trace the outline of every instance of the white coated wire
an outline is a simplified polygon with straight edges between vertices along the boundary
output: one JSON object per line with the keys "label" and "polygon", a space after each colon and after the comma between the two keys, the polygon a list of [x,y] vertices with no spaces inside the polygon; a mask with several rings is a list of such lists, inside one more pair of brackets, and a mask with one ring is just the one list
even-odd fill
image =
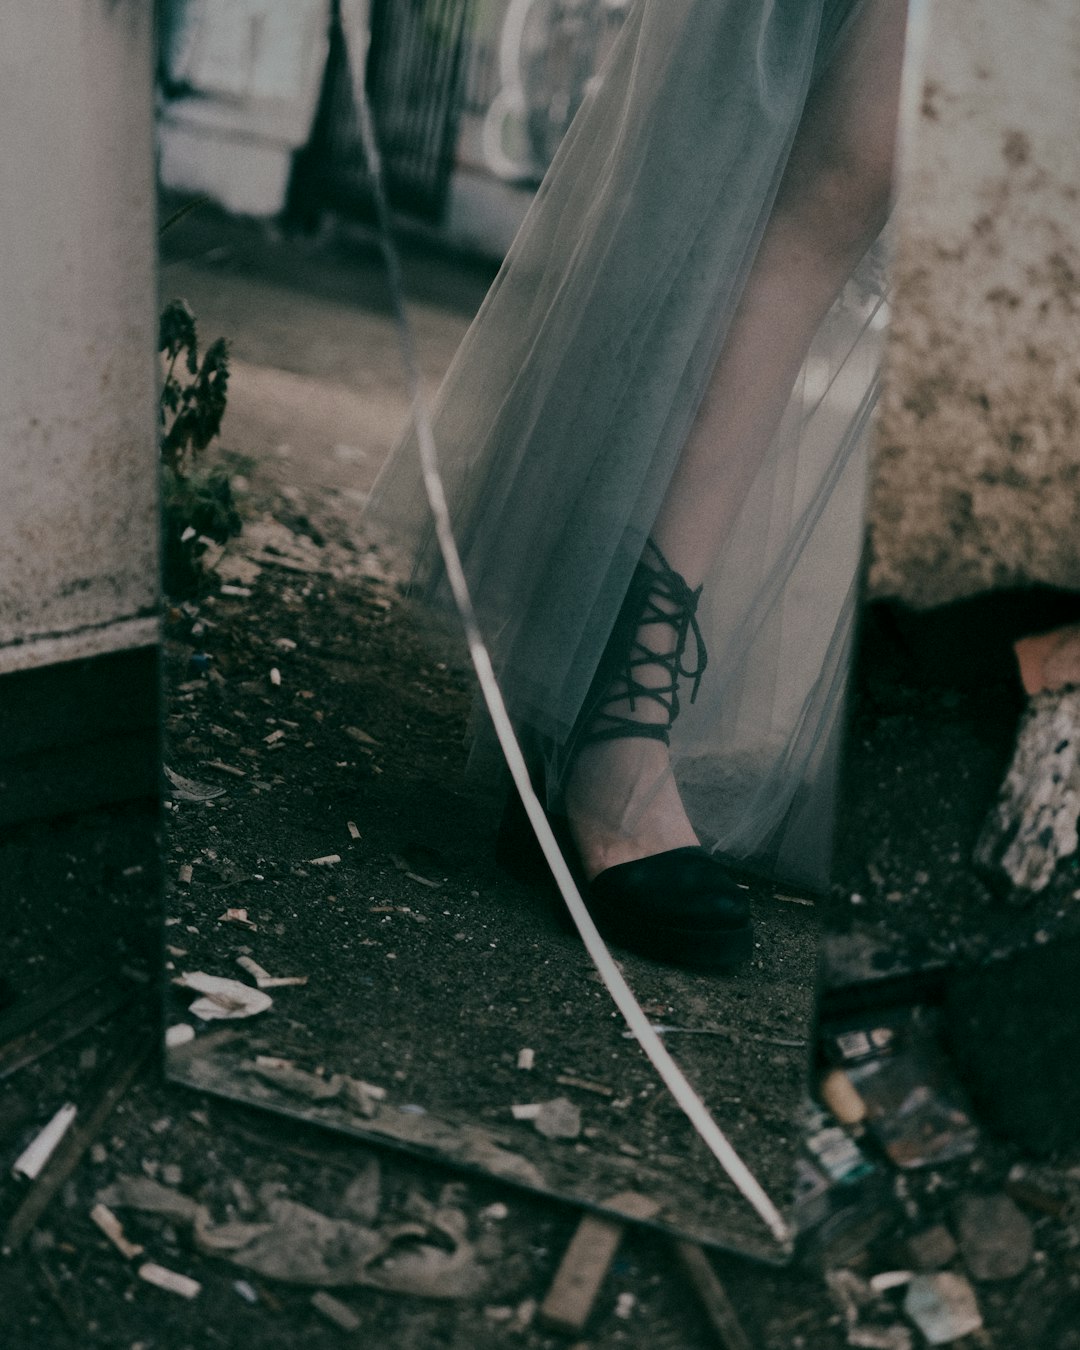
{"label": "white coated wire", "polygon": [[448,580],[483,697],[510,772],[542,851],[589,955],[625,1021],[676,1102],[739,1191],[752,1206],[786,1253],[792,1246],[792,1230],[758,1180],[732,1146],[657,1034],[624,978],[588,912],[534,790],[475,613],[452,528],[410,325],[404,309],[400,264],[390,234],[390,216],[383,183],[381,162],[363,80],[368,37],[366,24],[350,4],[341,5],[354,99],[363,149],[372,181],[380,244],[385,260],[397,330],[405,365],[425,487]]}

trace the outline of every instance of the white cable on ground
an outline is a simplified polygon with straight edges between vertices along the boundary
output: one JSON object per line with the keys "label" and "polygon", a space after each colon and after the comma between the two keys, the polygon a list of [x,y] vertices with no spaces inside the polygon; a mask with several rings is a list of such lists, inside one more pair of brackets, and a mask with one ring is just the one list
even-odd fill
{"label": "white cable on ground", "polygon": [[389,279],[396,325],[406,370],[424,483],[449,584],[462,622],[469,651],[483,697],[516,788],[548,864],[589,955],[625,1021],[681,1109],[729,1177],[787,1253],[792,1245],[791,1229],[760,1183],[736,1152],[662,1042],[629,987],[588,912],[534,790],[475,613],[453,533],[411,331],[405,312],[400,264],[391,238],[389,210],[383,185],[382,169],[364,84],[367,31],[361,21],[352,22],[351,6],[343,3],[342,14],[361,140],[373,186],[379,236]]}

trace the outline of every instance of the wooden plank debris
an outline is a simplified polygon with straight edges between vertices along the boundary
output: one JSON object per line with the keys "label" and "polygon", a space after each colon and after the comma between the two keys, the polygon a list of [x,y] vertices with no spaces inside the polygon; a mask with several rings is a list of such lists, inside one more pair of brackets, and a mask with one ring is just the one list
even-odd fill
{"label": "wooden plank debris", "polygon": [[674,1245],[679,1262],[697,1292],[709,1320],[724,1350],[754,1350],[752,1345],[738,1318],[725,1289],[702,1248],[693,1242],[676,1241]]}
{"label": "wooden plank debris", "polygon": [[[579,1334],[586,1324],[604,1279],[610,1268],[626,1226],[618,1219],[588,1213],[582,1218],[557,1270],[550,1288],[538,1312],[538,1321],[548,1328],[567,1334]],[[662,1207],[659,1202],[634,1192],[623,1192],[605,1202],[605,1206],[620,1211],[629,1220],[643,1221],[654,1217]]]}

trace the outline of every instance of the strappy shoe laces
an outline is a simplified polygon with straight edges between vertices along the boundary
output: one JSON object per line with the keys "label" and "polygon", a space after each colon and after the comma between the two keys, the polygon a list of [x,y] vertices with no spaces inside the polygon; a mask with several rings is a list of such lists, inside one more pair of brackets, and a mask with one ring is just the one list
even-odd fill
{"label": "strappy shoe laces", "polygon": [[[626,598],[593,686],[597,692],[594,705],[590,706],[577,748],[596,742],[630,736],[670,742],[670,728],[679,712],[679,679],[692,680],[690,702],[694,703],[707,662],[707,654],[696,614],[702,588],[691,589],[682,576],[673,569],[651,538],[645,550],[655,556],[655,565],[643,559],[637,564]],[[675,641],[670,651],[655,651],[644,639],[645,631],[660,624],[674,631]],[[664,712],[663,720],[641,720],[633,716],[641,699],[657,703]],[[645,667],[660,667],[667,680],[648,684],[639,677]],[[692,638],[694,647],[693,665],[686,664],[686,654]],[[624,705],[629,712],[614,711]]]}

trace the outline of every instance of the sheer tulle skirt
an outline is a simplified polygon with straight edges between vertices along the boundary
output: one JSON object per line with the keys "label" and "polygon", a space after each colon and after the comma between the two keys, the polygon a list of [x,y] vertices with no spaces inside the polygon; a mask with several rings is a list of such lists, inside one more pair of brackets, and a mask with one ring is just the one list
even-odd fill
{"label": "sheer tulle skirt", "polygon": [[[807,95],[855,7],[853,0],[638,0],[596,88],[578,115],[440,392],[433,425],[465,569],[510,709],[519,727],[548,748],[550,788],[558,790],[560,759],[716,361],[770,211]],[[869,264],[852,280],[818,332],[778,433],[705,582],[699,617],[710,659],[700,694],[674,724],[671,763],[692,820],[710,846],[790,880],[821,883],[827,873],[835,774],[862,536],[866,440],[876,390],[883,303]],[[372,492],[367,524],[406,559],[415,594],[436,607],[449,604],[411,435],[392,456]],[[481,728],[475,756],[492,750]]]}

